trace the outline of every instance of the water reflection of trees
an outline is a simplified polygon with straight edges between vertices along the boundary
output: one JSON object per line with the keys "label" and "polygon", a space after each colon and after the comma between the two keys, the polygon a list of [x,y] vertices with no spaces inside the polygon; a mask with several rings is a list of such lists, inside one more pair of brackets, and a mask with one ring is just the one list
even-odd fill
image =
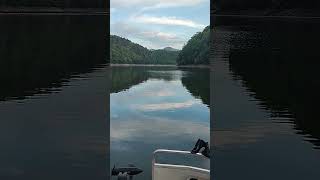
{"label": "water reflection of trees", "polygon": [[111,93],[116,93],[130,88],[135,85],[139,84],[149,79],[159,79],[167,81],[171,81],[178,77],[174,76],[173,77],[172,71],[176,71],[178,69],[175,67],[163,67],[153,66],[155,67],[149,66],[113,66],[111,69],[112,80],[111,81],[112,85],[111,86]]}
{"label": "water reflection of trees", "polygon": [[193,69],[186,75],[181,78],[182,83],[194,97],[196,97],[202,100],[202,102],[208,106],[210,106],[210,73],[209,69],[204,69],[200,68],[202,69]]}
{"label": "water reflection of trees", "polygon": [[244,84],[256,99],[261,100],[261,107],[270,110],[274,117],[288,117],[287,113],[282,113],[288,110],[292,114],[295,127],[301,134],[310,135],[316,139],[308,138],[314,145],[320,147],[320,126],[319,115],[317,106],[320,100],[320,81],[318,77],[318,70],[320,66],[318,47],[317,45],[320,40],[319,32],[320,28],[320,23],[316,22],[300,21],[285,22],[281,21],[273,22],[265,22],[256,22],[254,25],[250,23],[244,24],[241,28],[243,32],[250,32],[248,33],[234,33],[231,39],[231,46],[229,55],[230,69],[234,73],[234,77],[242,79]]}
{"label": "water reflection of trees", "polygon": [[112,67],[111,70],[111,93],[115,93],[123,91],[133,86],[141,83],[147,80],[148,78],[147,72],[146,68],[142,67]]}
{"label": "water reflection of trees", "polygon": [[201,68],[202,69],[194,68],[181,68],[179,69],[175,67],[153,67],[141,66],[135,67],[129,66],[127,67],[112,67],[112,81],[111,79],[112,85],[111,92],[114,93],[122,91],[130,88],[135,85],[139,84],[149,79],[157,79],[167,81],[180,80],[184,86],[193,96],[202,100],[205,104],[209,106],[210,80],[209,69]]}
{"label": "water reflection of trees", "polygon": [[61,86],[62,81],[71,75],[90,71],[91,68],[106,61],[106,39],[105,17],[101,16],[6,16],[0,17],[1,28],[0,29],[0,76],[1,85],[0,94],[0,100],[4,100],[9,98],[24,98],[25,96],[44,91],[49,91],[50,88]]}

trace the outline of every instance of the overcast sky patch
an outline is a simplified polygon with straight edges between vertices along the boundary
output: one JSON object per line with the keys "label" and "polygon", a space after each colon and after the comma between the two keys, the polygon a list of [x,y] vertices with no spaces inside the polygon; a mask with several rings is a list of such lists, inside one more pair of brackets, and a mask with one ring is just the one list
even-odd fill
{"label": "overcast sky patch", "polygon": [[178,26],[184,26],[188,27],[197,28],[201,29],[205,27],[205,25],[197,23],[191,20],[185,19],[180,19],[176,17],[171,17],[161,16],[163,17],[147,16],[143,15],[141,16],[137,16],[133,18],[133,20],[140,23],[153,24],[163,25]]}
{"label": "overcast sky patch", "polygon": [[172,47],[180,50],[194,34],[203,30],[210,22],[210,0],[129,0],[111,0],[111,7],[110,9],[111,15],[110,19],[111,23],[111,34],[121,36],[150,49],[161,49],[165,47]]}

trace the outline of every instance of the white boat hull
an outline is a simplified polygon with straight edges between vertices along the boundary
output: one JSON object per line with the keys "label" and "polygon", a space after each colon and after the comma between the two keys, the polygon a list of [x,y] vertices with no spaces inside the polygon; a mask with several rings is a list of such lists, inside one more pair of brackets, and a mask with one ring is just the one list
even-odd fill
{"label": "white boat hull", "polygon": [[155,156],[155,154],[162,152],[171,153],[186,154],[196,156],[203,156],[200,154],[192,154],[188,151],[165,150],[164,150],[158,150],[154,152],[154,156],[152,164],[152,179],[155,180],[210,180],[210,170],[201,168],[183,165],[179,165],[165,164],[156,163]]}

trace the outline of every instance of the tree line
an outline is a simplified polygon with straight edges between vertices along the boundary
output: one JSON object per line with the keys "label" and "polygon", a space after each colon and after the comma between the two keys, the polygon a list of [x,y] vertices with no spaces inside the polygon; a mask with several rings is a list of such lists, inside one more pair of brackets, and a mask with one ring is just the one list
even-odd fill
{"label": "tree line", "polygon": [[190,65],[209,64],[209,49],[210,33],[210,29],[208,25],[203,31],[195,34],[180,51],[169,47],[163,49],[153,50],[148,49],[138,44],[134,43],[127,39],[114,35],[110,35],[110,58],[112,63],[117,64],[169,64],[186,65]]}
{"label": "tree line", "polygon": [[181,65],[196,64],[209,64],[209,52],[210,42],[209,44],[210,38],[210,27],[208,26],[201,32],[199,32],[194,35],[193,36],[187,43],[183,48],[179,54],[178,58],[177,59],[177,64]]}
{"label": "tree line", "polygon": [[110,54],[111,62],[115,64],[176,64],[176,59],[178,55],[179,51],[169,51],[165,49],[151,50],[148,49],[138,44],[134,43],[129,40],[115,35],[111,35],[110,38]]}

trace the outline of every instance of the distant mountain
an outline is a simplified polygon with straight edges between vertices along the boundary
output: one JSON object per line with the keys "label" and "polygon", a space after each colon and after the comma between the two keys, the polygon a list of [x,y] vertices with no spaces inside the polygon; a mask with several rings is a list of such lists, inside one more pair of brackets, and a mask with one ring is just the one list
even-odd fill
{"label": "distant mountain", "polygon": [[114,35],[110,35],[110,57],[111,63],[118,64],[167,64],[190,65],[209,64],[209,49],[210,33],[210,29],[208,25],[202,32],[199,32],[192,36],[192,37],[183,48],[184,49],[180,50],[170,47],[166,47],[162,49],[148,49],[138,44],[134,43],[127,39]]}
{"label": "distant mountain", "polygon": [[163,50],[170,51],[180,51],[180,50],[170,47],[166,47],[164,48],[163,49]]}
{"label": "distant mountain", "polygon": [[202,32],[199,32],[194,35],[193,36],[187,43],[180,52],[177,59],[177,64],[180,65],[190,65],[205,64],[209,64],[209,49],[210,33],[210,29],[208,25]]}
{"label": "distant mountain", "polygon": [[158,50],[150,50],[138,44],[134,43],[127,39],[114,35],[110,35],[110,57],[111,63],[118,64],[176,64],[176,60],[178,56],[179,52],[180,51],[172,51],[173,48],[169,50],[160,49]]}
{"label": "distant mountain", "polygon": [[169,51],[161,49],[157,50],[155,50],[151,51],[151,58],[152,64],[176,64],[176,60],[178,56],[179,52],[180,51]]}

